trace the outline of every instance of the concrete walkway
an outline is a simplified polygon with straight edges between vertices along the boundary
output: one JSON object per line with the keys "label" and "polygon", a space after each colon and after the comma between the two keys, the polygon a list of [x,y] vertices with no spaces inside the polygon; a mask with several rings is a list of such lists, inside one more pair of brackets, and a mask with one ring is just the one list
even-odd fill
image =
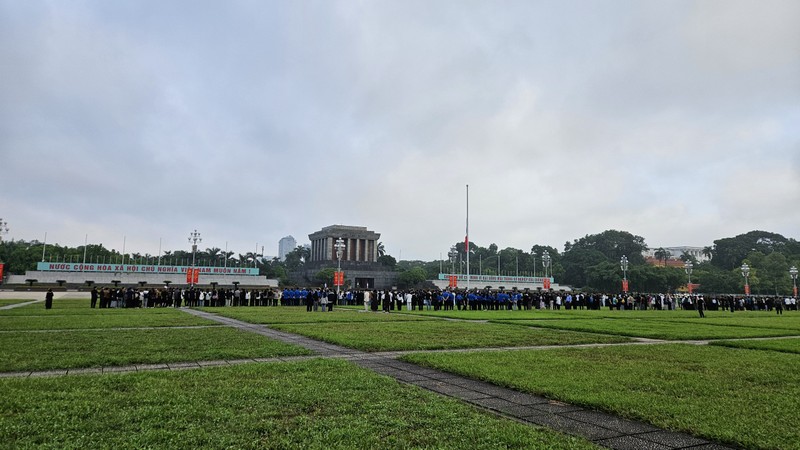
{"label": "concrete walkway", "polygon": [[287,343],[299,345],[324,357],[342,358],[350,360],[360,366],[403,382],[459,399],[487,411],[525,423],[546,427],[565,433],[583,437],[601,446],[623,450],[644,450],[693,449],[711,450],[731,448],[686,434],[660,429],[651,425],[517,391],[437,370],[423,367],[394,359],[405,352],[369,353],[325,343],[312,339],[271,329],[263,325],[253,324],[197,310],[183,309],[185,312],[242,330],[252,332]]}

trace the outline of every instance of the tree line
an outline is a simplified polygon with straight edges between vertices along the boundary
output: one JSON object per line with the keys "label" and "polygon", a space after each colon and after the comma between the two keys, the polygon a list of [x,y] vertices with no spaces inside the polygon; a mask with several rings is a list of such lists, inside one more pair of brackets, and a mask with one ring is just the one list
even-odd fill
{"label": "tree line", "polygon": [[[470,241],[468,250],[463,241],[454,244],[452,254],[435,261],[398,261],[379,245],[378,262],[388,269],[398,271],[398,288],[419,286],[426,280],[438,278],[439,273],[466,273],[466,251],[470,251],[470,274],[521,276],[545,276],[542,256],[546,253],[551,261],[546,273],[559,283],[581,289],[613,292],[620,291],[623,276],[619,261],[624,255],[630,263],[626,274],[632,290],[642,292],[673,292],[686,288],[688,277],[683,267],[647,263],[643,254],[648,248],[644,238],[625,231],[607,230],[602,232],[566,242],[562,251],[548,245],[535,244],[527,251],[511,247],[500,249],[494,242],[485,247]],[[737,236],[717,239],[702,252],[711,258],[701,263],[689,255],[670,255],[662,248],[654,252],[656,259],[665,262],[671,256],[693,263],[691,279],[697,293],[741,293],[744,282],[740,269],[743,263],[750,267],[749,282],[753,295],[786,295],[792,292],[792,280],[789,275],[789,267],[800,265],[800,243],[794,239],[766,231],[753,231]],[[257,252],[235,253],[216,248],[198,249],[195,255],[196,263],[203,266],[256,267],[262,275],[279,280],[284,285],[291,284],[289,273],[302,270],[310,256],[308,248],[299,246],[283,260],[266,258]],[[123,254],[96,244],[74,247],[47,244],[44,260],[74,262],[91,262],[189,265],[193,254],[185,250],[165,251],[160,256],[135,253]],[[0,262],[5,262],[7,273],[22,274],[27,270],[35,270],[37,262],[42,260],[44,243],[33,241],[0,241]],[[322,269],[315,277],[314,282],[332,285],[333,269]]]}

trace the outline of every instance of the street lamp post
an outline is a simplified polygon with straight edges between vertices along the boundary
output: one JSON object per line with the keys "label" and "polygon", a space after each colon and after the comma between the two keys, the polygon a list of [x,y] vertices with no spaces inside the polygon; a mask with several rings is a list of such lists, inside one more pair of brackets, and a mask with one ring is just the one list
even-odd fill
{"label": "street lamp post", "polygon": [[620,260],[620,267],[623,272],[623,292],[627,293],[628,292],[628,288],[627,271],[629,266],[629,262],[627,256],[623,255]]}
{"label": "street lamp post", "polygon": [[[344,241],[341,237],[336,239],[334,246],[336,250],[336,254],[338,262],[338,268],[337,273],[341,273],[341,261],[345,245]],[[336,283],[337,293],[337,302],[339,298],[340,288],[340,283]]]}
{"label": "street lamp post", "polygon": [[550,289],[550,280],[548,274],[548,270],[550,266],[551,262],[551,257],[548,251],[545,250],[542,255],[542,263],[544,271],[544,276],[543,285],[544,289]]}
{"label": "street lamp post", "polygon": [[451,274],[452,276],[455,272],[454,265],[456,259],[458,255],[458,253],[455,247],[456,246],[452,246],[449,253],[448,254],[451,264]]}
{"label": "street lamp post", "polygon": [[200,237],[200,233],[195,229],[194,231],[190,233],[188,240],[192,245],[192,271],[193,271],[191,279],[191,287],[194,287],[194,274],[196,257],[197,243],[203,241]]}
{"label": "street lamp post", "polygon": [[798,270],[796,266],[792,266],[789,270],[789,273],[793,281],[793,297],[798,297],[797,278],[798,274]]}
{"label": "street lamp post", "polygon": [[451,271],[449,277],[449,287],[454,287],[454,280],[456,280],[454,265],[457,257],[458,257],[458,253],[455,246],[452,246],[448,254],[451,264]]}
{"label": "street lamp post", "polygon": [[535,251],[532,251],[531,253],[533,261],[533,276],[535,279],[536,275],[536,259],[537,255]]}
{"label": "street lamp post", "polygon": [[[9,230],[7,222],[0,218],[0,243],[2,243],[2,239],[3,235],[8,233]],[[2,268],[3,268],[2,264],[2,260],[0,260],[0,283],[1,285],[3,281]],[[44,261],[44,256],[43,259]]]}
{"label": "street lamp post", "polygon": [[548,276],[548,269],[550,265],[551,259],[551,258],[548,251],[544,251],[542,255],[542,262],[544,270],[544,277],[547,278]]}
{"label": "street lamp post", "polygon": [[691,280],[691,276],[693,269],[693,265],[691,261],[686,261],[684,266],[686,274],[687,274],[688,278],[688,283],[687,285],[689,294],[692,294],[693,289],[692,286]]}
{"label": "street lamp post", "polygon": [[745,263],[743,263],[741,267],[741,273],[744,278],[745,285],[744,283],[744,285],[745,295],[749,296],[750,294],[750,287],[748,282],[748,278],[750,273],[750,267]]}

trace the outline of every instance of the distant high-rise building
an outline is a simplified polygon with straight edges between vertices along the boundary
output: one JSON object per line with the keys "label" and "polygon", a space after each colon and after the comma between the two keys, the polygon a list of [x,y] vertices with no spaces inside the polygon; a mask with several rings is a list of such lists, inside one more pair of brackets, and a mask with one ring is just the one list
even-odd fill
{"label": "distant high-rise building", "polygon": [[290,236],[286,236],[279,240],[279,258],[281,261],[285,261],[287,255],[297,247],[297,243],[294,237]]}

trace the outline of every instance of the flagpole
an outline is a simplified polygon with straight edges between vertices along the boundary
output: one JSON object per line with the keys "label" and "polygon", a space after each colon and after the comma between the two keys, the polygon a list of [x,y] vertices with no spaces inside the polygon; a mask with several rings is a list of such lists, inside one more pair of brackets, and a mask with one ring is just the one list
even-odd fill
{"label": "flagpole", "polygon": [[83,272],[85,270],[86,260],[87,249],[88,241],[88,234],[86,234],[85,237],[84,252],[83,259],[83,263],[81,268],[81,272]]}
{"label": "flagpole", "polygon": [[466,245],[465,252],[466,252],[467,268],[467,273],[466,288],[468,292],[470,288],[470,260],[469,237],[469,186],[467,183],[466,188],[466,237],[465,241]]}
{"label": "flagpole", "polygon": [[44,239],[43,247],[42,262],[45,262],[46,244],[47,236],[47,232],[45,232]]}

